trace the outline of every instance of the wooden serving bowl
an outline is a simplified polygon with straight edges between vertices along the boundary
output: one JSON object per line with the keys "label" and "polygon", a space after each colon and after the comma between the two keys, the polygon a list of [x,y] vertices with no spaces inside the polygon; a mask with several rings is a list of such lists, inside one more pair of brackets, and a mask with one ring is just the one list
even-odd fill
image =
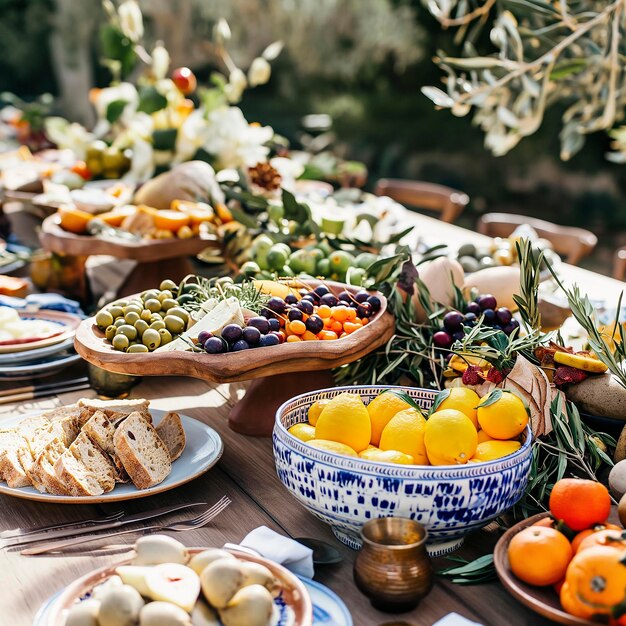
{"label": "wooden serving bowl", "polygon": [[[394,333],[395,325],[393,316],[387,312],[387,300],[382,294],[375,292],[381,301],[381,309],[366,326],[341,339],[326,341],[303,341],[216,355],[180,351],[148,353],[123,353],[115,350],[95,324],[95,318],[91,317],[82,322],[76,332],[75,348],[84,359],[104,369],[118,373],[145,376],[188,376],[219,383],[235,382],[287,373],[332,369],[359,359],[387,342]],[[335,295],[345,289],[355,294],[360,288],[328,281],[305,281],[304,286],[313,287],[323,282]]]}
{"label": "wooden serving bowl", "polygon": [[90,235],[77,235],[64,230],[60,225],[60,218],[55,214],[43,220],[39,237],[42,247],[46,250],[60,254],[76,256],[109,255],[117,258],[134,260],[141,263],[161,261],[176,258],[196,255],[206,248],[220,248],[217,239],[204,239],[199,237],[150,240],[136,242],[120,240],[114,241]]}
{"label": "wooden serving bowl", "polygon": [[[290,607],[294,615],[293,626],[313,626],[313,607],[311,599],[303,583],[293,574],[288,570],[275,562],[239,550],[227,550],[240,560],[257,563],[266,566],[278,580],[281,587],[281,597],[285,604]],[[93,588],[114,575],[116,567],[131,564],[131,559],[127,559],[115,565],[106,566],[93,571],[83,576],[67,586],[54,601],[48,611],[47,618],[43,626],[65,626],[67,611],[78,599],[82,599],[89,595]],[[194,555],[208,548],[189,548],[189,554]]]}

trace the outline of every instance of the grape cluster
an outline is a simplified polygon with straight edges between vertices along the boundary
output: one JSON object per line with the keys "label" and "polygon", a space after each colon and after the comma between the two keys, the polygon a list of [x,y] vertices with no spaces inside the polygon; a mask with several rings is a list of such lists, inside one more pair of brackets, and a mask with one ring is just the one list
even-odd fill
{"label": "grape cluster", "polygon": [[498,307],[496,298],[490,294],[484,294],[477,297],[466,305],[464,314],[458,311],[450,311],[443,317],[443,327],[433,334],[433,343],[437,348],[449,349],[455,341],[463,339],[464,335],[463,327],[473,327],[482,319],[482,324],[503,332],[508,336],[519,327],[519,323],[513,316],[510,310],[505,307]]}

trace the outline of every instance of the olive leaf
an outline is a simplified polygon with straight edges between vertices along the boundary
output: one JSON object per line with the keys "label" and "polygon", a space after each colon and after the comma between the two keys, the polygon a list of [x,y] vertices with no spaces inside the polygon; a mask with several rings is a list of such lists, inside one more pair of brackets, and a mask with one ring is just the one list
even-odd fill
{"label": "olive leaf", "polygon": [[386,389],[379,395],[388,394],[393,395],[397,397],[406,403],[412,408],[416,409],[421,415],[424,415],[422,408],[419,405],[407,392],[401,390],[393,389]]}
{"label": "olive leaf", "polygon": [[487,407],[495,403],[500,400],[505,392],[505,390],[498,388],[496,388],[488,395],[486,399],[483,399],[475,409]]}
{"label": "olive leaf", "polygon": [[105,116],[108,122],[112,124],[116,122],[121,116],[128,102],[127,100],[120,99],[110,102],[107,107]]}
{"label": "olive leaf", "polygon": [[461,565],[440,569],[435,573],[439,576],[450,579],[452,583],[465,585],[482,584],[496,580],[497,576],[495,568],[493,554],[488,554],[477,558],[473,561],[469,562],[459,557],[448,557],[448,560],[455,561]]}
{"label": "olive leaf", "polygon": [[449,397],[451,393],[451,389],[442,389],[437,395],[430,409],[428,414],[429,416],[436,411],[441,404]]}

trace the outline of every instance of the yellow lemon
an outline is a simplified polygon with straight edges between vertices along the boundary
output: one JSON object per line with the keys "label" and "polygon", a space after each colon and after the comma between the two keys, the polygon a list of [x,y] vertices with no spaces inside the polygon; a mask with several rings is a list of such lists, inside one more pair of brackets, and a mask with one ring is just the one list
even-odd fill
{"label": "yellow lemon", "polygon": [[315,429],[312,425],[305,423],[298,423],[289,428],[288,432],[295,437],[303,441],[309,441],[315,438]]}
{"label": "yellow lemon", "polygon": [[347,456],[351,456],[355,457],[358,456],[355,450],[344,444],[334,441],[319,439],[313,439],[308,442],[309,445],[316,448],[328,451]]}
{"label": "yellow lemon", "polygon": [[489,461],[510,455],[521,447],[520,441],[508,441],[492,440],[479,443],[475,453],[471,460],[480,462],[485,461]]}
{"label": "yellow lemon", "polygon": [[479,444],[488,441],[494,441],[494,439],[488,435],[485,431],[481,429],[481,430],[478,431],[478,439],[477,439]]}
{"label": "yellow lemon", "polygon": [[490,395],[481,399],[477,413],[479,425],[489,436],[495,439],[504,440],[515,438],[524,431],[528,423],[528,412],[522,400],[514,394],[506,391],[496,400],[489,404]]}
{"label": "yellow lemon", "polygon": [[330,401],[330,399],[320,399],[312,404],[309,408],[307,414],[308,420],[310,425],[315,426],[323,409]]}
{"label": "yellow lemon", "polygon": [[480,402],[480,398],[476,392],[471,389],[464,387],[457,387],[449,389],[449,395],[438,405],[437,410],[454,409],[460,411],[470,418],[475,427],[478,428],[477,415],[477,407]]}
{"label": "yellow lemon", "polygon": [[428,459],[424,442],[424,434],[426,421],[419,411],[413,408],[409,408],[398,412],[391,419],[383,430],[380,439],[380,448],[385,451],[396,450],[404,453],[413,457],[415,464],[424,465],[428,465]]}
{"label": "yellow lemon", "polygon": [[409,404],[393,393],[387,392],[379,395],[375,398],[367,405],[367,409],[371,422],[371,443],[377,447],[380,442],[380,438],[383,430],[388,423],[395,414],[405,409],[410,408]]}
{"label": "yellow lemon", "polygon": [[371,426],[368,412],[359,395],[349,393],[342,393],[329,401],[323,409],[316,423],[316,439],[330,440],[345,444],[358,452],[364,450],[370,442],[371,434]]}
{"label": "yellow lemon", "polygon": [[382,450],[375,448],[370,448],[359,453],[359,457],[367,460],[408,465],[414,465],[414,458],[410,455],[397,450]]}
{"label": "yellow lemon", "polygon": [[448,409],[434,412],[427,420],[425,428],[424,441],[429,461],[432,465],[465,464],[474,456],[477,445],[477,432],[470,419],[465,414],[453,409]]}

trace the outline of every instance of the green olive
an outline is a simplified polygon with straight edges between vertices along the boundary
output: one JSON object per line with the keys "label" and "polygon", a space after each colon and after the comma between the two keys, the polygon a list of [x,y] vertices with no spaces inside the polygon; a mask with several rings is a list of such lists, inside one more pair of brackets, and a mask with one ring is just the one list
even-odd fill
{"label": "green olive", "polygon": [[165,329],[167,328],[163,328],[158,331],[161,339],[161,345],[164,345],[169,343],[173,340],[172,335],[169,330]]}
{"label": "green olive", "polygon": [[174,315],[167,315],[164,319],[165,326],[173,335],[182,333],[185,329],[187,323],[179,317]]}
{"label": "green olive", "polygon": [[159,332],[153,329],[149,329],[142,335],[142,343],[151,351],[155,350],[159,346],[161,342],[161,338]]}
{"label": "green olive", "polygon": [[122,351],[126,350],[129,347],[130,341],[128,337],[122,334],[117,334],[113,339],[112,343],[115,350]]}
{"label": "green olive", "polygon": [[142,299],[144,302],[150,299],[157,298],[158,298],[159,292],[158,290],[154,289],[144,291],[141,295]]}
{"label": "green olive", "polygon": [[149,329],[149,324],[145,320],[139,319],[134,325],[140,337],[141,337],[146,330]]}
{"label": "green olive", "polygon": [[146,300],[146,302],[144,306],[152,313],[158,313],[161,309],[161,302],[155,298],[150,298],[150,300]]}
{"label": "green olive", "polygon": [[155,321],[150,324],[150,328],[155,330],[158,331],[167,327],[163,319],[160,318],[159,320]]}
{"label": "green olive", "polygon": [[121,326],[126,324],[124,317],[119,317],[121,318],[116,319],[114,323],[114,327],[115,325],[118,329]]}
{"label": "green olive", "polygon": [[184,285],[180,291],[180,295],[184,294],[185,293],[191,293],[197,290],[199,286],[195,283],[188,283]]}
{"label": "green olive", "polygon": [[136,339],[138,333],[136,328],[130,324],[126,324],[119,327],[118,331],[118,335],[121,334],[126,336],[130,340]]}
{"label": "green olive", "polygon": [[140,314],[134,311],[130,311],[125,314],[124,318],[127,323],[132,325],[137,321],[140,319]]}
{"label": "green olive", "polygon": [[187,311],[181,307],[176,306],[172,308],[167,311],[167,315],[174,315],[182,319],[186,324],[189,319],[189,315]]}
{"label": "green olive", "polygon": [[124,315],[129,314],[127,313],[133,312],[137,314],[138,315],[142,312],[143,308],[142,306],[131,304],[124,308]]}
{"label": "green olive", "polygon": [[99,328],[104,329],[113,324],[114,319],[110,312],[104,310],[100,310],[97,314],[95,318],[96,323]]}
{"label": "green olive", "polygon": [[165,299],[160,303],[161,309],[166,311],[173,308],[178,306],[179,303],[174,299],[172,298],[169,298]]}
{"label": "green olive", "polygon": [[105,332],[105,336],[108,341],[112,342],[113,338],[116,334],[118,329],[115,325],[111,325],[106,328]]}
{"label": "green olive", "polygon": [[164,302],[162,301],[169,298],[173,298],[173,293],[169,290],[164,290],[159,293],[158,298],[160,302]]}
{"label": "green olive", "polygon": [[122,307],[118,306],[112,306],[110,307],[109,307],[108,311],[112,316],[115,320],[119,317],[123,317],[124,313],[124,311]]}
{"label": "green olive", "polygon": [[181,305],[186,304],[186,303],[194,301],[194,297],[192,295],[188,294],[183,294],[176,299],[176,300],[180,306]]}
{"label": "green olive", "polygon": [[228,276],[224,276],[219,278],[214,282],[223,286],[226,285],[231,284],[233,283],[233,279]]}
{"label": "green olive", "polygon": [[152,312],[148,309],[144,309],[140,314],[140,318],[145,321],[148,322],[150,321],[152,316]]}
{"label": "green olive", "polygon": [[159,288],[162,291],[168,290],[173,292],[174,291],[178,289],[177,285],[173,280],[169,279],[165,279],[160,283]]}
{"label": "green olive", "polygon": [[113,306],[117,306],[121,308],[123,308],[128,305],[128,300],[126,300],[122,299],[122,300],[115,301],[113,304]]}
{"label": "green olive", "polygon": [[141,344],[136,344],[131,346],[127,349],[128,354],[129,353],[145,353],[149,352],[149,348],[145,345]]}

